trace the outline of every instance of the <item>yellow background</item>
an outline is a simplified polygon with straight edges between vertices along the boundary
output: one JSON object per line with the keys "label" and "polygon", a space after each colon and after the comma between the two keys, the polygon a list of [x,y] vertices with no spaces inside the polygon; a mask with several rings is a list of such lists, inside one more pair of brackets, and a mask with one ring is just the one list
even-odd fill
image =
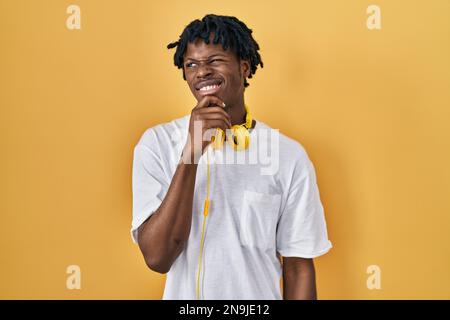
{"label": "yellow background", "polygon": [[[253,29],[266,67],[257,71],[246,93],[246,99],[256,118],[302,142],[315,166],[333,248],[327,255],[316,259],[319,299],[450,298],[450,125],[450,44],[450,1],[215,1],[64,1],[0,0],[0,105],[1,180],[0,185],[0,246],[1,251],[0,298],[115,298],[160,299],[165,277],[147,269],[137,246],[132,243],[129,232],[131,221],[131,173],[133,148],[146,128],[188,114],[196,104],[179,70],[173,66],[173,50],[166,50],[167,43],[177,40],[184,26],[208,13],[235,15]],[[366,26],[366,7],[371,4],[380,5],[382,29],[369,31]],[[66,285],[66,267],[72,264],[81,266],[81,290],[67,290]],[[81,7],[81,30],[68,30],[66,9],[72,3]],[[381,268],[381,290],[368,290],[366,268],[373,263]]]}

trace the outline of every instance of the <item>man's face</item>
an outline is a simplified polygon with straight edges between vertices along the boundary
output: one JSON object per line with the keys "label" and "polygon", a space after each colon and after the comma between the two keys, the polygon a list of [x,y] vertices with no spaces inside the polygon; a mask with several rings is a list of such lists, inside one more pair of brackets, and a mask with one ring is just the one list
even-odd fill
{"label": "man's face", "polygon": [[212,40],[215,34],[211,34],[210,43],[206,44],[202,39],[198,39],[193,43],[188,43],[184,57],[184,69],[186,80],[195,98],[199,101],[206,95],[214,95],[230,106],[235,105],[243,97],[244,87],[244,79],[249,76],[250,66],[248,61],[243,60],[239,61],[235,53],[230,49],[224,50],[221,44],[213,44]]}

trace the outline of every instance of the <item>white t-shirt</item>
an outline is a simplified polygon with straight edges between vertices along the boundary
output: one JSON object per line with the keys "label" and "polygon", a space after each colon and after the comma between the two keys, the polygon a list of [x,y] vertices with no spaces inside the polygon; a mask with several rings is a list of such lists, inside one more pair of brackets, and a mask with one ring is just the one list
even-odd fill
{"label": "white t-shirt", "polygon": [[[221,150],[208,149],[210,161],[210,210],[207,218],[201,272],[200,299],[282,299],[280,284],[282,266],[278,256],[312,258],[325,254],[333,246],[328,239],[323,207],[320,198],[313,165],[301,144],[256,119],[256,126],[250,130],[250,147],[244,151],[234,151],[226,141]],[[131,232],[133,241],[137,243],[137,228],[161,205],[177,167],[183,147],[187,138],[190,114],[167,123],[160,124],[146,130],[134,150],[132,186],[133,196],[133,216]],[[191,230],[186,247],[174,262],[167,275],[163,299],[196,299],[196,286],[204,203],[206,195],[206,150],[199,162],[196,177]]]}

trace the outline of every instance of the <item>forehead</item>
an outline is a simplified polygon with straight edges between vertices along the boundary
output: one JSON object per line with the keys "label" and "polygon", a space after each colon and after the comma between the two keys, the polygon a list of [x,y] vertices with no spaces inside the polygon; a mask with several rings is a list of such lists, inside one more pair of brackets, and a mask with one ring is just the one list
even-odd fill
{"label": "forehead", "polygon": [[202,39],[198,38],[192,43],[187,43],[186,50],[184,55],[184,59],[204,60],[213,55],[220,55],[230,57],[234,57],[234,53],[230,50],[224,50],[221,44],[213,44],[212,40],[214,39],[213,33],[210,37],[210,43],[206,44]]}

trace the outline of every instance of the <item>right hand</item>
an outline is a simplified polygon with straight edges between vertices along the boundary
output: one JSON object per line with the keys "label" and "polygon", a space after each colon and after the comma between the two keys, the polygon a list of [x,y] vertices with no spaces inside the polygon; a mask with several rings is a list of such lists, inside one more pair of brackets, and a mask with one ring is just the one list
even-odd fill
{"label": "right hand", "polygon": [[[206,148],[211,142],[211,138],[215,133],[215,128],[221,128],[224,132],[231,127],[231,116],[224,110],[225,106],[224,102],[218,98],[214,96],[207,95],[200,100],[196,106],[192,109],[189,126],[189,133],[187,141],[182,153],[183,160],[185,163],[197,163]],[[196,129],[201,129],[201,134],[196,134],[201,138],[200,141],[194,141],[195,135],[194,136],[195,125],[197,125]],[[190,160],[190,162],[185,161]]]}

